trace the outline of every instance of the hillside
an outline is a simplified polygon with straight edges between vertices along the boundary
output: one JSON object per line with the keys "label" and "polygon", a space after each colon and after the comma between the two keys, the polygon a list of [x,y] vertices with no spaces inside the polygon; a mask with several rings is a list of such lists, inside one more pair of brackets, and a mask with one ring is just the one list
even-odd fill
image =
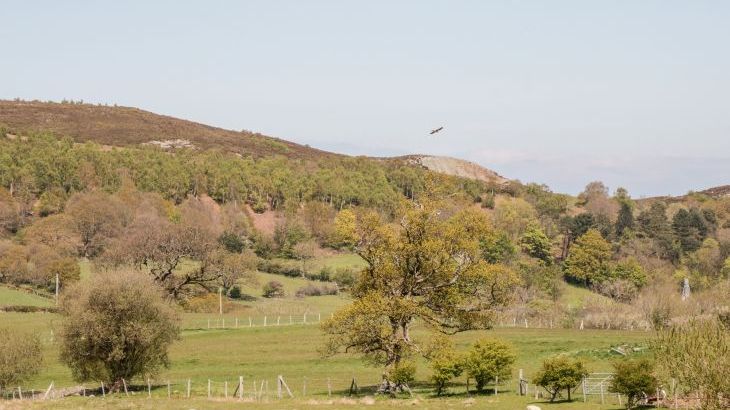
{"label": "hillside", "polygon": [[409,162],[422,166],[432,171],[449,175],[492,183],[503,184],[508,182],[508,179],[491,170],[472,162],[456,158],[441,156],[417,155],[411,155],[402,158]]}
{"label": "hillside", "polygon": [[311,148],[284,140],[246,131],[232,131],[129,107],[93,105],[89,104],[15,101],[0,100],[0,127],[4,127],[12,134],[22,134],[34,132],[48,132],[58,136],[68,136],[79,142],[92,141],[103,145],[124,146],[143,144],[154,144],[164,147],[185,147],[207,149],[216,148],[246,156],[260,157],[274,155],[282,155],[293,158],[304,159],[326,156],[337,156],[337,154]]}
{"label": "hillside", "polygon": [[[103,145],[122,146],[145,144],[157,145],[163,148],[182,148],[219,149],[245,156],[262,157],[278,155],[299,159],[320,159],[324,157],[345,157],[338,154],[305,146],[281,139],[245,131],[233,131],[154,113],[131,107],[94,105],[90,104],[0,100],[0,128],[5,127],[11,135],[38,132],[47,132],[59,137],[68,136],[79,142],[92,141]],[[471,162],[449,157],[418,155],[395,158],[433,171],[454,176],[501,184],[509,181],[493,171]]]}

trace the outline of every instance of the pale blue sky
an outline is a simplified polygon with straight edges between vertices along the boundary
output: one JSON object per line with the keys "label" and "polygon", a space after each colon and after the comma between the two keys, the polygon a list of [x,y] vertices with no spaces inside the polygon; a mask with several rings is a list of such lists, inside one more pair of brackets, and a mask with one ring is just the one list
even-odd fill
{"label": "pale blue sky", "polygon": [[[127,105],[232,129],[248,129],[347,154],[392,155],[423,153],[454,156],[472,160],[512,178],[546,183],[557,191],[576,193],[590,180],[602,180],[613,189],[623,185],[635,196],[680,193],[730,182],[730,2],[722,1],[344,1],[270,1],[22,1],[2,1],[0,11],[0,98],[71,99]],[[429,129],[444,125],[444,132],[428,137]]]}

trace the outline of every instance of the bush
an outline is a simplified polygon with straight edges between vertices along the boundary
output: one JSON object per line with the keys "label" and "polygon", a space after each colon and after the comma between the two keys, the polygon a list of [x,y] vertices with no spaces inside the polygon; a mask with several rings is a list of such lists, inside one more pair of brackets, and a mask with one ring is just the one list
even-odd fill
{"label": "bush", "polygon": [[706,320],[692,319],[688,323],[669,328],[660,331],[654,345],[658,366],[671,377],[676,379],[679,385],[687,387],[699,396],[701,409],[727,409],[730,405],[730,378],[726,376],[730,365],[730,331],[717,320]]}
{"label": "bush", "polygon": [[653,365],[648,359],[628,359],[614,362],[615,373],[608,391],[622,394],[627,396],[627,409],[632,409],[636,405],[638,400],[644,393],[649,394],[653,393],[658,386],[658,382],[653,373]]}
{"label": "bush", "polygon": [[572,390],[582,382],[583,378],[587,376],[588,372],[582,362],[578,360],[572,360],[566,357],[560,356],[553,358],[547,359],[542,363],[542,368],[535,376],[533,380],[535,384],[544,388],[548,391],[551,396],[550,401],[553,402],[562,390],[567,390],[567,397],[570,402]]}
{"label": "bush", "polygon": [[453,378],[458,377],[462,374],[464,365],[463,360],[456,352],[450,349],[448,349],[435,355],[431,359],[432,376],[431,377],[432,381],[436,384],[437,390],[437,395],[441,395],[444,388],[449,381]]}
{"label": "bush", "polygon": [[239,286],[235,285],[230,288],[228,292],[228,296],[233,299],[240,299],[241,297],[241,290]]}
{"label": "bush", "polygon": [[334,273],[331,278],[335,282],[342,288],[349,288],[354,285],[357,279],[358,275],[353,269],[342,267],[344,268],[338,268]]}
{"label": "bush", "polygon": [[515,360],[515,355],[510,345],[501,341],[493,339],[481,339],[475,343],[467,353],[464,359],[464,367],[469,377],[473,377],[476,382],[477,391],[483,391],[486,385],[497,377],[504,379],[510,378],[511,372],[511,367]]}
{"label": "bush", "polygon": [[338,289],[336,286],[322,285],[309,284],[305,286],[300,288],[296,292],[297,297],[313,296],[334,295],[338,295]]}
{"label": "bush", "polygon": [[165,301],[162,291],[148,276],[140,273],[111,273],[95,275],[88,281],[74,285],[64,294],[61,305],[62,314],[60,359],[70,367],[74,378],[79,381],[97,380],[109,382],[110,391],[119,390],[123,379],[129,380],[137,375],[154,373],[159,367],[168,365],[167,349],[179,336],[178,316],[169,303]]}
{"label": "bush", "polygon": [[218,239],[218,242],[227,250],[232,253],[241,253],[245,248],[246,244],[242,238],[234,233],[229,231],[225,231]]}
{"label": "bush", "polygon": [[287,266],[281,263],[273,261],[266,260],[262,260],[257,267],[259,271],[291,277],[303,277],[303,271],[298,267],[291,266]]}
{"label": "bush", "polygon": [[402,361],[395,366],[392,370],[390,370],[388,379],[398,388],[402,386],[407,386],[415,380],[416,366],[414,362],[410,361]]}
{"label": "bush", "polygon": [[43,358],[41,344],[39,338],[35,335],[29,335],[21,334],[4,329],[0,329],[0,368],[0,393],[5,388],[16,385],[21,382],[38,373],[42,365]]}
{"label": "bush", "polygon": [[277,281],[269,281],[264,285],[263,290],[263,296],[269,298],[280,298],[285,296],[283,284]]}

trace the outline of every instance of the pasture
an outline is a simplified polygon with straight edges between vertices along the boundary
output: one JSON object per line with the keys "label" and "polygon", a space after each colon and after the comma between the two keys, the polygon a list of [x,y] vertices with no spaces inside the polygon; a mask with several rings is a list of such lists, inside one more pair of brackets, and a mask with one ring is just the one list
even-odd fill
{"label": "pasture", "polygon": [[[181,313],[182,338],[170,348],[170,367],[150,377],[150,390],[146,378],[129,381],[130,396],[118,392],[102,398],[99,384],[88,382],[83,384],[90,397],[73,396],[53,400],[53,408],[98,408],[102,399],[107,408],[232,408],[244,401],[250,408],[306,408],[310,407],[341,408],[395,408],[415,405],[426,409],[471,407],[492,409],[521,408],[534,401],[546,409],[603,409],[618,408],[616,397],[607,397],[605,406],[600,404],[600,398],[592,397],[585,404],[580,396],[572,403],[564,402],[549,404],[543,399],[534,400],[534,387],[530,386],[528,397],[515,394],[518,369],[523,369],[527,380],[537,370],[543,359],[556,354],[565,354],[583,359],[591,372],[611,372],[611,360],[617,358],[609,349],[622,344],[646,345],[651,333],[639,331],[551,329],[502,327],[486,331],[472,331],[455,335],[456,346],[462,351],[479,338],[490,337],[502,339],[512,344],[517,354],[512,380],[501,381],[496,397],[490,385],[487,394],[477,394],[473,389],[467,396],[465,376],[453,381],[442,397],[437,397],[430,381],[430,370],[426,361],[419,361],[412,397],[406,393],[396,399],[372,396],[381,377],[381,369],[364,364],[358,357],[346,355],[324,357],[319,351],[325,340],[318,323],[351,300],[347,294],[312,297],[295,297],[296,290],[313,282],[307,279],[257,272],[257,282],[242,284],[242,291],[256,300],[227,300],[224,313]],[[44,351],[44,367],[40,373],[22,386],[23,391],[44,391],[52,381],[58,389],[81,385],[72,379],[71,371],[59,361],[57,337],[61,316],[53,313],[5,313],[0,313],[1,326],[20,332],[35,333],[41,337]],[[18,290],[0,287],[0,305],[52,306],[54,300]],[[311,266],[356,267],[362,261],[352,255],[338,255],[315,259]],[[269,299],[261,297],[261,286],[272,279],[282,283],[287,296]],[[592,293],[568,285],[564,294],[565,302],[579,306]],[[295,397],[278,399],[276,379],[282,376]],[[4,401],[0,408],[25,408],[30,402]],[[357,394],[349,396],[349,388],[354,377],[359,387]],[[82,280],[90,276],[90,265],[82,262]],[[243,377],[243,395],[236,391],[239,377]],[[49,402],[37,401],[33,405],[41,408],[48,406]],[[190,380],[190,398],[186,397]]]}
{"label": "pasture", "polygon": [[[252,408],[300,408],[329,403],[335,408],[366,406],[370,408],[403,407],[416,402],[423,408],[461,407],[473,404],[480,408],[520,408],[534,401],[532,387],[529,397],[516,396],[514,380],[502,382],[496,397],[492,394],[466,396],[464,377],[450,386],[445,397],[437,398],[428,382],[429,370],[426,363],[420,361],[414,391],[414,398],[404,395],[396,400],[377,398],[373,406],[368,397],[381,377],[379,369],[365,365],[356,357],[348,356],[322,357],[318,351],[324,339],[317,325],[276,325],[217,329],[209,329],[196,326],[203,318],[204,314],[183,314],[183,331],[180,339],[170,351],[170,368],[152,377],[151,400],[146,389],[146,380],[135,380],[131,382],[139,390],[127,398],[123,393],[107,396],[105,405],[115,408],[233,408],[238,402],[234,392],[240,375],[244,380],[244,398]],[[468,332],[457,335],[457,344],[461,349],[480,337],[496,337],[510,342],[518,353],[513,380],[518,369],[522,367],[528,380],[544,358],[561,353],[584,359],[592,372],[611,371],[610,361],[615,358],[609,351],[611,347],[626,343],[637,345],[645,344],[652,334],[638,331],[499,328],[494,330]],[[24,390],[45,390],[52,380],[57,387],[76,386],[69,371],[58,359],[56,342],[53,331],[58,325],[59,315],[47,313],[1,313],[3,325],[19,331],[35,332],[41,335],[44,347],[45,364],[42,373],[23,386]],[[573,403],[539,404],[548,409],[594,408],[599,409],[617,408],[616,398],[608,397],[606,406],[600,406],[600,398],[592,397],[587,405],[580,397]],[[102,398],[70,397],[53,401],[55,408],[94,408]],[[296,398],[276,399],[276,378],[281,374]],[[350,399],[348,389],[354,376],[361,392]],[[263,381],[264,391],[260,400],[252,400],[254,385],[260,391]],[[188,378],[191,384],[191,398],[185,398]],[[100,389],[94,383],[85,383],[87,389]],[[211,381],[211,399],[207,399],[209,378]],[[228,384],[228,399],[224,399],[226,380]],[[167,382],[171,383],[169,400]],[[41,408],[48,403],[36,402]],[[328,394],[328,380],[332,395]]]}

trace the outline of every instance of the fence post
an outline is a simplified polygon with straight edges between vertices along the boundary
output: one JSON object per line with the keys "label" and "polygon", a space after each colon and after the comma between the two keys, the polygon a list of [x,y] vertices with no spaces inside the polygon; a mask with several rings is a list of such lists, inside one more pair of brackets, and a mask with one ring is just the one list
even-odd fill
{"label": "fence post", "polygon": [[321,313],[318,313],[318,322],[321,322]]}
{"label": "fence post", "polygon": [[224,397],[227,398],[228,398],[228,384],[227,380],[225,381],[224,382]]}
{"label": "fence post", "polygon": [[238,319],[236,316],[235,321],[235,328],[238,328]]}
{"label": "fence post", "polygon": [[187,398],[190,398],[191,392],[191,379],[188,379],[187,382]]}
{"label": "fence post", "polygon": [[101,386],[103,397],[105,397],[105,390],[103,380],[101,383]]}
{"label": "fence post", "polygon": [[151,383],[149,377],[147,379],[148,393],[148,397],[151,398]]}
{"label": "fence post", "polygon": [[243,377],[241,376],[239,376],[239,399],[243,399]]}
{"label": "fence post", "polygon": [[280,374],[278,377],[277,375],[277,395],[280,400],[282,397],[282,378]]}
{"label": "fence post", "polygon": [[19,385],[18,387],[18,391],[20,400],[23,400],[23,396],[21,387]]}
{"label": "fence post", "polygon": [[587,400],[586,393],[586,383],[585,376],[582,381],[582,386],[583,398],[584,404]]}
{"label": "fence post", "polygon": [[167,382],[167,387],[168,399],[171,398],[171,385],[169,379]]}
{"label": "fence post", "polygon": [[495,376],[495,380],[494,393],[496,397],[498,394],[498,376]]}
{"label": "fence post", "polygon": [[122,382],[123,380],[123,385],[126,397],[127,396],[129,396],[127,388],[127,385],[125,380],[123,377]]}
{"label": "fence post", "polygon": [[249,323],[249,327],[252,327],[252,320],[250,316],[248,318]]}
{"label": "fence post", "polygon": [[302,396],[305,397],[306,395],[306,385],[307,387],[306,381],[307,381],[306,377],[304,377],[303,386],[303,391]]}
{"label": "fence post", "polygon": [[327,378],[328,398],[329,397],[331,397],[332,393],[331,382],[330,378]]}
{"label": "fence post", "polygon": [[211,396],[211,381],[212,380],[208,379],[207,396],[209,399]]}
{"label": "fence post", "polygon": [[267,325],[267,317],[265,314],[264,318],[264,322],[263,326],[266,327]]}
{"label": "fence post", "polygon": [[280,316],[277,316],[277,326],[281,325],[280,324]]}
{"label": "fence post", "polygon": [[601,405],[605,404],[604,399],[604,385],[602,380],[600,383]]}
{"label": "fence post", "polygon": [[303,316],[303,323],[306,324],[307,322],[306,317],[307,319],[307,313],[305,312]]}

